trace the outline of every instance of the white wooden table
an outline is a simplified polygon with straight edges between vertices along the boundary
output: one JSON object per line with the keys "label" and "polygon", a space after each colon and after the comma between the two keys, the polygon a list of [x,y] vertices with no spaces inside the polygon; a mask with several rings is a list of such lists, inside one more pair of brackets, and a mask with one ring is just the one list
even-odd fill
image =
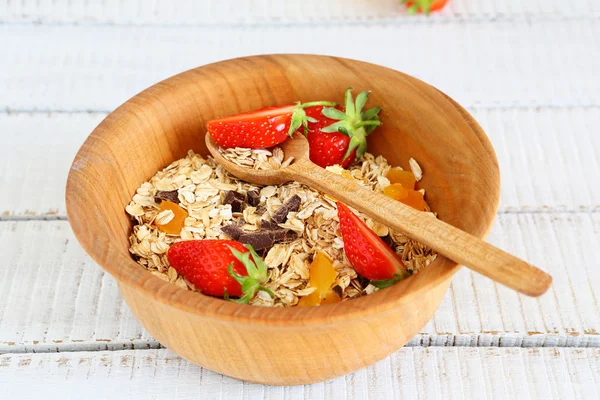
{"label": "white wooden table", "polygon": [[[246,0],[151,2],[140,0],[67,1],[0,0],[0,398],[134,398],[314,399],[345,398],[530,398],[591,399],[600,397],[600,101],[600,0],[453,0],[449,8],[430,18],[403,16],[397,0]],[[96,124],[123,101],[153,83],[188,68],[231,57],[274,52],[320,53],[363,59],[410,73],[440,88],[468,108],[486,130],[498,154],[502,175],[501,207],[489,241],[545,269],[554,276],[554,286],[539,300],[520,296],[465,269],[458,273],[434,318],[408,346],[374,366],[326,383],[295,387],[269,387],[240,382],[194,366],[165,349],[138,324],[123,301],[112,278],[100,270],[78,245],[66,221],[64,187],[69,165],[77,149]]]}

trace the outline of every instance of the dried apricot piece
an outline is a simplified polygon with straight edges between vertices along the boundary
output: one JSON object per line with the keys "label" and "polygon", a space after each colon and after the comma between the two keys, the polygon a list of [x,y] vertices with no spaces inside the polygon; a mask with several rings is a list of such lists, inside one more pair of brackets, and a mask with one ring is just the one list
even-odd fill
{"label": "dried apricot piece", "polygon": [[422,193],[417,191],[409,191],[408,196],[404,199],[401,200],[401,202],[416,209],[420,211],[424,211],[425,209],[425,203],[424,198]]}
{"label": "dried apricot piece", "polygon": [[157,224],[157,228],[161,231],[167,234],[174,235],[179,235],[181,232],[181,230],[184,226],[185,220],[188,216],[188,213],[181,207],[177,204],[167,200],[163,200],[159,205],[159,214],[164,211],[168,210],[172,211],[174,215],[172,219],[165,224]]}
{"label": "dried apricot piece", "polygon": [[309,286],[317,288],[314,292],[307,296],[301,298],[298,304],[300,306],[313,306],[321,304],[329,304],[337,302],[336,299],[342,300],[333,292],[332,287],[337,277],[337,273],[332,263],[326,255],[321,252],[317,252],[310,266],[310,271]]}
{"label": "dried apricot piece", "polygon": [[384,194],[391,198],[399,201],[420,211],[425,211],[425,202],[423,194],[421,192],[404,188],[404,186],[398,183],[394,183],[384,189]]}
{"label": "dried apricot piece", "polygon": [[392,184],[401,184],[405,188],[410,190],[414,190],[416,182],[416,179],[414,175],[411,171],[406,171],[396,167],[397,168],[391,168],[386,175],[386,177],[390,182]]}
{"label": "dried apricot piece", "polygon": [[315,291],[310,294],[299,299],[298,306],[315,306],[320,304],[321,300],[320,295],[318,291]]}
{"label": "dried apricot piece", "polygon": [[320,305],[328,304],[334,304],[342,301],[342,300],[335,292],[331,291],[325,298],[321,299]]}
{"label": "dried apricot piece", "polygon": [[389,197],[396,200],[401,201],[407,198],[409,190],[405,188],[400,184],[398,183],[394,183],[384,188],[384,194]]}

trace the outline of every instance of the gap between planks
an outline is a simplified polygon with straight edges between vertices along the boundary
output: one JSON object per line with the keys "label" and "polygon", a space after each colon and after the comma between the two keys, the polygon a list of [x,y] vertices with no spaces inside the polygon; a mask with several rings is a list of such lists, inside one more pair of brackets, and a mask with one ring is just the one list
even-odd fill
{"label": "gap between planks", "polygon": [[201,29],[218,27],[224,29],[300,28],[323,27],[371,27],[418,26],[422,25],[436,26],[450,23],[471,24],[477,25],[488,23],[531,23],[544,22],[551,23],[600,21],[600,12],[592,15],[570,15],[550,14],[538,15],[530,13],[517,15],[497,14],[479,16],[475,15],[435,15],[429,18],[418,16],[414,17],[401,15],[388,17],[378,16],[359,18],[347,17],[327,19],[296,19],[274,18],[266,20],[254,20],[235,22],[227,20],[221,21],[217,20],[198,22],[155,22],[147,21],[143,22],[123,21],[86,21],[28,20],[12,21],[0,19],[0,25],[17,26],[43,26],[70,27],[74,26],[93,27],[152,28],[159,29],[179,29],[194,28]]}
{"label": "gap between planks", "polygon": [[[600,104],[553,104],[549,103],[529,104],[505,103],[507,104],[487,104],[476,103],[468,105],[461,105],[471,112],[476,112],[480,110],[499,111],[509,111],[514,110],[532,112],[540,112],[548,110],[589,110],[600,109]],[[104,117],[108,115],[113,110],[93,108],[95,109],[79,109],[75,108],[69,109],[55,109],[33,108],[16,108],[6,107],[0,110],[0,116],[5,115],[10,116],[24,114],[34,116],[39,114],[51,117],[55,114],[59,115],[82,114],[88,114],[92,116],[96,115]]]}
{"label": "gap between planks", "polygon": [[291,399],[337,399],[352,400],[393,398],[448,399],[483,398],[590,399],[600,397],[600,349],[580,349],[548,348],[536,349],[508,348],[405,348],[366,368],[335,379],[310,385],[281,387],[254,384],[227,377],[193,364],[164,349],[141,351],[89,352],[58,354],[22,354],[0,355],[0,385],[6,398],[80,398],[84,392],[86,398],[122,398],[137,399],[158,398],[181,399],[186,398]]}
{"label": "gap between planks", "polygon": [[[600,213],[600,207],[591,209],[575,210],[568,210],[557,208],[545,207],[547,208],[530,210],[526,209],[518,210],[510,209],[498,211],[497,216],[515,214],[585,214],[583,215]],[[0,215],[0,222],[5,221],[5,222],[14,221],[68,221],[67,215],[58,214],[52,213],[40,214],[29,212],[29,214],[21,215]]]}

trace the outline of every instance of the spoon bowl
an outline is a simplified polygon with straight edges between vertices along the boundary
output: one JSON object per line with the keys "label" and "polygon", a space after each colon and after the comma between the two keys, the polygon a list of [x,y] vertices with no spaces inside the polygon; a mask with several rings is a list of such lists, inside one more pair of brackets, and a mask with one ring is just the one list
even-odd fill
{"label": "spoon bowl", "polygon": [[278,145],[284,152],[286,158],[293,157],[294,161],[288,166],[280,169],[260,170],[244,167],[236,164],[223,157],[219,147],[208,133],[205,136],[206,147],[216,161],[230,173],[239,179],[261,185],[273,185],[282,184],[294,179],[297,174],[295,164],[299,160],[308,160],[309,154],[309,145],[306,137],[298,132],[295,132],[291,138]]}

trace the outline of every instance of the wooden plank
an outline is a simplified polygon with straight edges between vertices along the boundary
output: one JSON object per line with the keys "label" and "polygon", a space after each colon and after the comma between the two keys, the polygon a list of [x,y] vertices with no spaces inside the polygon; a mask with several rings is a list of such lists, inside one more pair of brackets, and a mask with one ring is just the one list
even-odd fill
{"label": "wooden plank", "polygon": [[18,113],[16,114],[0,114],[0,133],[5,143],[0,148],[0,191],[4,194],[0,200],[0,215],[5,217],[20,216],[33,216],[40,215],[46,218],[66,217],[64,193],[68,171],[77,151],[94,127],[104,118],[107,114],[89,113],[66,114],[58,113]]}
{"label": "wooden plank", "polygon": [[[600,187],[590,183],[600,181],[600,136],[594,131],[600,124],[600,108],[577,108],[562,109],[537,108],[501,109],[474,108],[470,110],[488,134],[497,152],[501,173],[501,212],[600,211]],[[105,117],[106,113],[0,113],[0,131],[5,139],[5,145],[0,147],[0,192],[11,195],[0,196],[0,214],[7,218],[31,216],[37,218],[65,217],[64,192],[68,170],[78,148],[95,126]]]}
{"label": "wooden plank", "polygon": [[[554,276],[554,285],[546,295],[535,300],[515,293],[465,269],[461,270],[453,280],[451,288],[432,320],[409,345],[414,346],[485,346],[552,347],[557,346],[600,347],[600,288],[592,283],[600,282],[600,250],[597,245],[600,241],[600,213],[520,213],[516,214],[500,214],[490,236],[489,241],[543,268]],[[73,236],[66,221],[0,221],[0,254],[4,254],[4,262],[0,264],[0,294],[0,352],[34,352],[145,348],[156,348],[160,345],[137,323],[122,299],[112,277],[104,274],[82,250]]]}
{"label": "wooden plank", "polygon": [[[433,84],[466,106],[504,107],[543,106],[600,106],[600,81],[596,78],[600,65],[600,48],[594,40],[600,36],[600,26],[595,19],[582,20],[512,21],[467,22],[457,19],[443,24],[332,24],[301,25],[181,26],[35,25],[9,24],[0,25],[0,41],[5,44],[0,62],[0,109],[17,110],[101,111],[113,109],[131,96],[156,82],[181,71],[218,60],[252,54],[279,53],[313,53],[358,58],[407,72]],[[432,63],[432,54],[440,61]]]}
{"label": "wooden plank", "polygon": [[263,399],[345,399],[349,400],[371,398],[461,399],[470,398],[530,398],[591,399],[600,397],[600,349],[543,348],[539,349],[509,348],[415,348],[405,347],[388,358],[360,371],[323,383],[290,387],[277,387],[252,384],[229,378],[194,365],[166,350],[136,350],[64,353],[28,354],[0,354],[0,382],[5,398],[71,398],[104,399],[108,398],[137,399],[187,399],[191,398],[214,399],[224,398]]}
{"label": "wooden plank", "polygon": [[[284,2],[277,0],[246,0],[243,8],[236,0],[208,1],[179,0],[176,7],[162,2],[149,2],[141,0],[108,0],[92,2],[76,2],[65,0],[55,0],[51,4],[37,1],[20,1],[2,0],[0,4],[0,21],[5,22],[121,24],[209,24],[298,23],[350,21],[370,21],[374,19],[381,19],[387,21],[399,21],[406,17],[405,8],[396,0],[373,0],[366,2],[359,0],[332,0],[325,2],[317,0],[305,0],[301,2]],[[588,17],[599,11],[593,0],[564,0],[559,4],[554,2],[538,1],[505,0],[501,2],[490,0],[452,0],[446,9],[428,19],[415,17],[413,22],[424,23],[433,23],[448,19],[490,19],[527,17],[531,18]]]}

